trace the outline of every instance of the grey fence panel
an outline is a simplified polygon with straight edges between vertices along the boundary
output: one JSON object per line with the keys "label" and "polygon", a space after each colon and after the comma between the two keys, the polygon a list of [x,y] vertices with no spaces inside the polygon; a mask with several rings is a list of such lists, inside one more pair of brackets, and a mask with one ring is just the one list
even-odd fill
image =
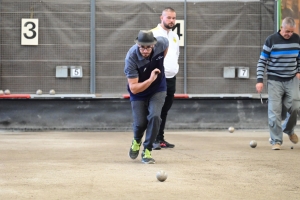
{"label": "grey fence panel", "polygon": [[96,87],[97,93],[104,94],[121,94],[128,93],[126,89],[127,81],[123,71],[124,67],[124,60],[127,52],[132,45],[134,45],[134,40],[137,36],[138,31],[143,29],[146,30],[156,27],[160,20],[159,18],[164,7],[171,6],[177,11],[177,19],[183,19],[183,2],[172,3],[169,5],[164,2],[145,2],[147,3],[128,1],[123,2],[115,1],[97,1],[96,6],[96,25],[97,31],[96,35],[97,39],[96,62],[97,60],[96,69]]}
{"label": "grey fence panel", "polygon": [[[266,36],[274,31],[273,12],[274,4],[269,2],[192,2],[187,1],[187,19],[186,23],[187,35],[186,34],[187,42],[186,46],[187,50],[187,83],[188,93],[193,94],[208,94],[229,93],[233,94],[248,93],[255,93],[256,65],[261,48]],[[99,93],[127,92],[125,86],[119,84],[127,81],[122,77],[124,61],[127,50],[134,44],[133,41],[140,29],[151,29],[157,25],[161,11],[164,7],[171,6],[177,11],[177,19],[183,19],[184,13],[183,6],[183,2],[147,2],[143,3],[139,2],[103,2],[98,1],[97,6],[97,41],[101,41],[97,45],[97,65],[96,69],[97,77],[97,85],[103,85],[96,88]],[[242,66],[250,68],[250,79],[223,79],[223,67],[227,66]],[[180,70],[177,76],[177,93],[183,93],[183,81],[184,77],[183,70],[184,63],[183,52],[183,47],[180,47],[181,53],[179,60],[180,66]],[[112,80],[112,85],[108,85],[107,88],[103,86],[109,77],[116,77]],[[105,70],[109,61],[110,70]]]}
{"label": "grey fence panel", "polygon": [[[34,93],[38,88],[47,92],[51,89],[55,89],[58,94],[87,94],[90,90],[90,0],[26,0],[26,2],[19,0],[1,0],[0,5],[0,89],[9,89],[14,93]],[[187,79],[187,94],[250,94],[255,93],[256,71],[256,65],[263,44],[267,36],[274,32],[274,1],[264,0],[266,1],[204,1],[187,1],[186,20],[186,42],[185,47],[180,47],[180,53],[179,61],[180,69],[177,78],[177,93],[184,93],[184,66],[186,65]],[[95,86],[96,92],[99,96],[114,95],[118,96],[127,93],[126,87],[127,81],[123,71],[125,57],[128,50],[132,46],[139,30],[155,28],[159,22],[162,9],[169,6],[176,10],[178,20],[183,20],[185,15],[184,6],[184,1],[121,1],[110,1],[96,0],[96,64],[95,68],[96,78]],[[31,17],[39,19],[39,46],[21,46],[21,19]],[[83,78],[76,79],[55,77],[55,68],[62,65],[67,66],[83,66]],[[236,78],[230,79],[223,78],[223,68],[229,66],[239,66],[250,67],[250,79],[245,79]],[[186,48],[186,63],[184,59],[184,48]]]}
{"label": "grey fence panel", "polygon": [[[1,20],[1,35],[0,39],[1,51],[1,65],[0,89],[10,89],[11,93],[27,93],[34,94],[37,89],[41,89],[44,93],[48,93],[53,88],[57,94],[84,94],[89,93],[90,55],[90,5],[89,0],[79,2],[73,1],[26,1],[13,1],[3,1],[0,8]],[[39,19],[39,46],[21,46],[21,18],[31,18],[31,17]],[[82,66],[84,78],[56,78],[56,66]]]}
{"label": "grey fence panel", "polygon": [[[213,2],[215,3],[205,2],[206,3],[188,4],[187,39],[187,89],[189,94],[221,94],[225,93],[234,94],[256,93],[255,89],[256,77],[256,68],[257,62],[262,46],[263,37],[273,32],[274,23],[273,20],[273,10],[274,4],[269,4],[261,2]],[[238,66],[249,67],[250,79],[241,79],[237,78],[231,79],[223,79],[223,68],[229,66]],[[267,33],[262,36],[263,30]]]}

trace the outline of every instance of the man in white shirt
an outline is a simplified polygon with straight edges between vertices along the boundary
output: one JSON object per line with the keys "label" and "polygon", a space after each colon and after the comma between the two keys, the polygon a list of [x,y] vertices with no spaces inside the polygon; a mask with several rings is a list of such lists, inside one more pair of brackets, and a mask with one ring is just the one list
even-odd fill
{"label": "man in white shirt", "polygon": [[175,145],[167,142],[164,138],[164,131],[167,115],[169,110],[173,104],[174,96],[176,89],[176,75],[179,69],[178,61],[179,55],[179,38],[176,33],[171,30],[176,25],[175,20],[176,22],[176,13],[174,9],[169,6],[162,11],[162,15],[160,16],[161,22],[157,27],[152,30],[154,37],[162,36],[168,38],[169,44],[168,52],[164,60],[164,64],[166,80],[167,84],[167,94],[164,105],[162,109],[161,116],[162,121],[160,127],[159,131],[157,135],[156,140],[153,144],[153,150],[158,150],[162,148],[174,148]]}

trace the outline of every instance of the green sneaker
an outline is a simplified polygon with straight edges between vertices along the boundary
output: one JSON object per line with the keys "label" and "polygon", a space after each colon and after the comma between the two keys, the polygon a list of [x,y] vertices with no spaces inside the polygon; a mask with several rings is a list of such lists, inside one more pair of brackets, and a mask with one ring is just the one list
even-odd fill
{"label": "green sneaker", "polygon": [[154,164],[155,162],[156,161],[152,158],[151,154],[151,150],[150,152],[148,149],[145,149],[142,153],[142,162],[146,164]]}
{"label": "green sneaker", "polygon": [[129,157],[132,159],[136,159],[138,157],[141,144],[141,142],[138,143],[137,141],[133,139],[131,147],[130,146]]}

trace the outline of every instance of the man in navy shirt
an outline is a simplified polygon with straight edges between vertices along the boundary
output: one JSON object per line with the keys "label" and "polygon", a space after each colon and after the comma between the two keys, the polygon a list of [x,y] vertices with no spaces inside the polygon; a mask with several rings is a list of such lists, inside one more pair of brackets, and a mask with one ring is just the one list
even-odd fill
{"label": "man in navy shirt", "polygon": [[145,31],[141,30],[138,35],[135,41],[136,44],[131,47],[126,55],[125,62],[124,72],[127,78],[128,82],[127,88],[130,95],[130,98],[133,115],[133,131],[134,137],[129,152],[130,159],[136,159],[138,156],[144,133],[146,131],[145,141],[143,142],[144,149],[142,153],[142,162],[148,164],[154,164],[155,162],[151,155],[152,147],[152,143],[155,141],[161,122],[160,116],[162,107],[163,106],[166,94],[166,81],[163,62],[168,49],[169,43],[167,38],[161,37],[154,38],[152,31]]}

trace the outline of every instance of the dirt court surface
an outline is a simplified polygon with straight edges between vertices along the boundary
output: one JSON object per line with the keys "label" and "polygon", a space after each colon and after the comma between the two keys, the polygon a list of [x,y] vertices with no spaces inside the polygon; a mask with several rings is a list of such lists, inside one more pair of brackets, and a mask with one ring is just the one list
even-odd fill
{"label": "dirt court surface", "polygon": [[[135,161],[129,158],[128,154],[133,134],[129,132],[0,132],[0,200],[23,200],[27,199],[42,200],[74,200],[81,199],[85,200],[118,199],[144,199],[148,200],[167,199],[208,199],[219,200],[246,199],[300,199],[300,144],[294,145],[289,141],[288,136],[284,134],[284,142],[281,150],[277,151],[271,150],[271,146],[268,141],[269,135],[267,130],[237,130],[233,133],[221,131],[188,131],[172,132],[168,130],[165,134],[166,140],[176,145],[174,149],[165,149],[152,151],[152,155],[157,163],[152,165],[142,164],[140,155]],[[165,182],[160,182],[155,178],[158,170],[165,170],[169,176]],[[249,144],[251,140],[256,140],[258,144],[256,148],[251,148]]]}

